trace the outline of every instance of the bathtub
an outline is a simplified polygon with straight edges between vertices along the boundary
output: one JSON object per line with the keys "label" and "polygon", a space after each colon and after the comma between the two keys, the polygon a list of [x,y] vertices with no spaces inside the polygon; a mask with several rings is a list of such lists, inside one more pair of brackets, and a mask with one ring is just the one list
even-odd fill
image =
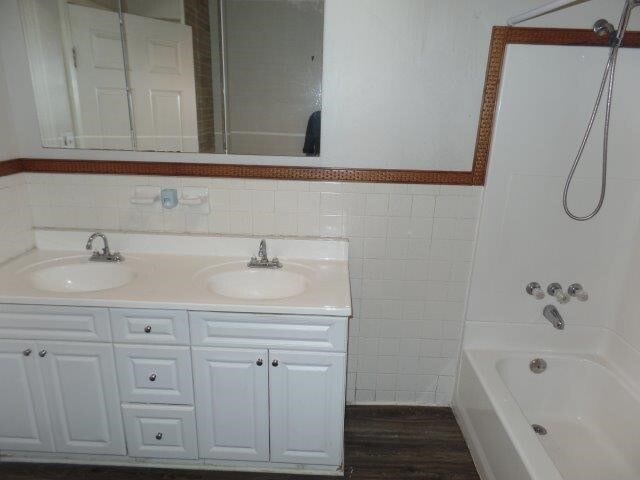
{"label": "bathtub", "polygon": [[[629,361],[638,360],[638,353],[610,332],[592,330],[576,334],[591,338],[584,342],[569,341],[563,350],[560,346],[532,348],[524,343],[518,349],[501,350],[483,345],[464,345],[462,353],[459,376],[454,396],[454,409],[481,476],[485,480],[640,480],[640,390]],[[548,367],[541,373],[534,373],[530,368],[530,362],[538,357],[544,359]],[[547,434],[534,433],[533,424],[542,426]],[[572,338],[569,331],[564,337]],[[574,348],[578,344],[584,348]]]}

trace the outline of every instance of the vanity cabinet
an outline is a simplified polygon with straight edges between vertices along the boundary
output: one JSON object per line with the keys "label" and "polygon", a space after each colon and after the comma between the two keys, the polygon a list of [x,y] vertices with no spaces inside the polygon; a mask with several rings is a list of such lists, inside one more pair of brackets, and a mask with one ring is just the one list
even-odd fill
{"label": "vanity cabinet", "polygon": [[0,449],[49,452],[53,450],[53,440],[40,373],[36,360],[37,354],[37,346],[34,342],[6,340],[0,340]]}
{"label": "vanity cabinet", "polygon": [[228,460],[269,461],[269,401],[268,378],[268,353],[266,349],[253,349],[201,348],[193,347],[194,381],[196,397],[198,433],[200,456],[204,458]]}
{"label": "vanity cabinet", "polygon": [[242,460],[323,465],[339,465],[341,461],[344,406],[344,382],[345,354],[300,352],[260,349],[193,348],[193,356],[200,454],[204,458],[227,460]]}
{"label": "vanity cabinet", "polygon": [[124,436],[120,417],[115,368],[112,347],[107,344],[89,344],[74,342],[45,341],[31,342],[0,340],[0,383],[2,390],[0,397],[0,448],[8,450],[124,455],[125,451]]}
{"label": "vanity cabinet", "polygon": [[121,418],[113,350],[111,344],[88,344],[68,342],[43,342],[38,344],[37,362],[39,362],[53,429],[54,446],[56,452],[96,454],[115,454],[122,455],[126,453]]}
{"label": "vanity cabinet", "polygon": [[346,363],[346,319],[337,317],[310,317],[291,315],[230,314],[209,312],[190,312],[190,320],[200,455],[211,459],[265,461],[281,464],[338,465],[342,464]]}
{"label": "vanity cabinet", "polygon": [[314,470],[337,471],[342,465],[346,364],[347,318],[324,316],[227,313],[169,310],[17,305],[0,304],[0,450],[12,452],[51,452],[92,464],[94,454],[109,455],[116,462],[167,465],[172,458],[195,468],[224,466],[301,471]]}
{"label": "vanity cabinet", "polygon": [[316,465],[336,465],[341,463],[344,410],[344,378],[346,367],[346,357],[345,353],[302,352],[271,350],[269,356],[270,455],[271,462],[318,464]]}

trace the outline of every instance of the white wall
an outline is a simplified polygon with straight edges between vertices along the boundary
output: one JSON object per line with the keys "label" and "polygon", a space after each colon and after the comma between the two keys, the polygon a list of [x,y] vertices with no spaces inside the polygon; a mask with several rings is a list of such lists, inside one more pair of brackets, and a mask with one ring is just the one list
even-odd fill
{"label": "white wall", "polygon": [[[314,164],[322,166],[469,169],[471,164],[491,26],[505,23],[509,16],[539,4],[539,0],[460,0],[444,2],[436,0],[326,0],[323,93],[323,151],[320,159],[314,159]],[[17,0],[0,0],[0,48],[5,49],[5,65],[12,66],[8,79],[13,101],[21,110],[16,116],[19,151],[22,156],[111,159],[282,164],[308,164],[308,160],[285,157],[268,157],[180,154],[67,151],[41,148],[24,47],[17,14]],[[594,19],[604,16],[615,22],[622,7],[621,0],[598,0],[547,16],[527,25],[590,27]]]}
{"label": "white wall", "polygon": [[10,102],[5,75],[2,63],[0,61],[0,161],[15,158],[18,154],[18,148],[16,140],[16,132],[13,123],[13,113]]}
{"label": "white wall", "polygon": [[[34,242],[32,231],[32,218],[29,206],[26,188],[24,181],[24,174],[0,177],[0,263],[33,248]],[[3,66],[3,62],[0,62],[0,161],[15,158],[18,154],[18,147],[15,141],[16,131],[13,124],[13,112],[9,100],[10,94],[7,88]]]}
{"label": "white wall", "polygon": [[[634,49],[621,52],[614,100],[609,157],[609,177],[606,201],[600,214],[593,221],[577,222],[569,219],[562,209],[562,193],[565,179],[575,155],[593,105],[608,52],[605,48],[536,46],[513,45],[508,47],[490,161],[467,314],[469,321],[546,324],[541,316],[542,308],[549,303],[557,305],[569,328],[575,325],[598,326],[615,329],[640,346],[640,330],[638,326],[639,296],[634,293],[640,286],[637,270],[640,234],[640,163],[637,133],[640,127],[640,101],[635,94],[640,68],[640,51]],[[577,214],[586,214],[596,205],[599,194],[602,139],[602,122],[600,117],[570,196],[570,206]],[[568,305],[559,305],[550,297],[538,302],[523,291],[529,281],[537,281],[545,286],[556,280],[565,287],[574,282],[580,282],[591,295],[587,303],[573,300]]]}

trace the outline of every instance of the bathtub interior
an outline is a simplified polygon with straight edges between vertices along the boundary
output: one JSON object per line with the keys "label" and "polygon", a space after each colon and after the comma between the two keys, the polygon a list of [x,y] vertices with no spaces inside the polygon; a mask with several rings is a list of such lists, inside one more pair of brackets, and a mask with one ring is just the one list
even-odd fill
{"label": "bathtub interior", "polygon": [[[637,434],[640,430],[640,395],[594,356],[539,355],[533,354],[513,354],[496,360],[495,369],[529,424],[542,425],[546,430],[546,435],[537,435],[538,439],[565,480],[640,480],[640,456],[638,452]],[[546,371],[537,374],[532,372],[529,366],[534,358],[543,358],[547,364]]]}

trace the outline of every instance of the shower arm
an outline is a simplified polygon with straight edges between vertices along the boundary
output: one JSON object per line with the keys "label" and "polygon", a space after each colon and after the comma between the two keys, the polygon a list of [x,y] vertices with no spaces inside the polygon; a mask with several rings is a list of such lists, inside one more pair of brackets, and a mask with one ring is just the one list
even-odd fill
{"label": "shower arm", "polygon": [[580,3],[584,3],[591,0],[555,0],[553,1],[541,6],[527,11],[508,19],[508,25],[513,26],[533,18],[541,16],[551,12],[579,4]]}

